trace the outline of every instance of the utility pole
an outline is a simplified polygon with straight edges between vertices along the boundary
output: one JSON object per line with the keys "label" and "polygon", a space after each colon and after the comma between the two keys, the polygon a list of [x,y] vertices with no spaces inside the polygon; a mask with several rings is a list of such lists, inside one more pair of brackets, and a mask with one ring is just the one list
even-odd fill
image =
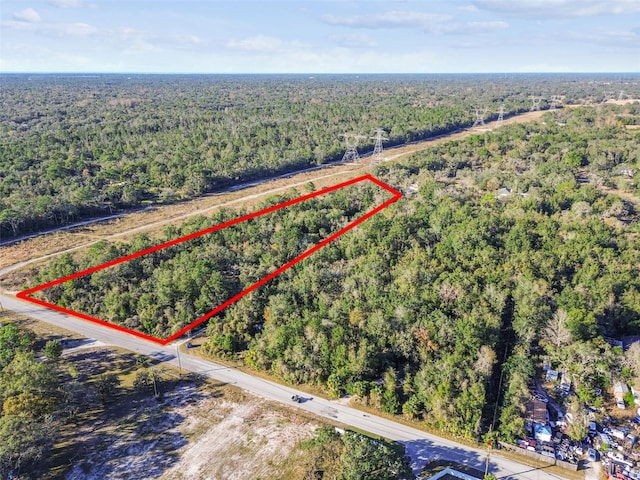
{"label": "utility pole", "polygon": [[372,165],[380,163],[382,160],[383,142],[389,139],[383,136],[387,133],[383,129],[377,128],[374,132],[375,136],[370,138],[375,140],[374,150],[371,157],[371,163]]}
{"label": "utility pole", "polygon": [[154,389],[154,392],[155,398],[158,398],[159,396],[157,387],[155,370],[152,369],[151,371]]}
{"label": "utility pole", "polygon": [[179,368],[179,370],[180,376],[182,372],[181,361],[179,347],[180,346],[176,346],[177,357]]}
{"label": "utility pole", "polygon": [[488,432],[488,436],[489,440],[488,439],[486,443],[487,445],[487,450],[485,466],[485,471],[484,478],[486,479],[489,473],[490,457],[490,453],[492,446],[491,434],[492,432],[492,425],[491,425]]}

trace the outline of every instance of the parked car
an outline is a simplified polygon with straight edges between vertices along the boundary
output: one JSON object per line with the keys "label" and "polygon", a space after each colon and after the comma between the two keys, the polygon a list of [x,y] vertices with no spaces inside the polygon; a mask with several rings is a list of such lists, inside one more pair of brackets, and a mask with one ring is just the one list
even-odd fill
{"label": "parked car", "polygon": [[588,455],[589,461],[595,462],[598,461],[598,452],[594,449],[593,448],[589,448],[588,451]]}
{"label": "parked car", "polygon": [[626,407],[623,399],[622,398],[618,398],[616,401],[616,406],[620,409],[625,409]]}

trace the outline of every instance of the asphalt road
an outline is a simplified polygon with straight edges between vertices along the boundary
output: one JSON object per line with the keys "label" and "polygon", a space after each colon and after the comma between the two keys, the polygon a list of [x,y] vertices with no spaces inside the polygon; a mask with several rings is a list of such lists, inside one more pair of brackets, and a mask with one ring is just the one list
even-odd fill
{"label": "asphalt road", "polygon": [[[453,442],[378,416],[367,414],[338,402],[317,398],[310,398],[308,394],[243,372],[220,364],[182,353],[178,361],[177,344],[162,346],[120,331],[54,311],[7,295],[0,295],[0,303],[3,308],[73,331],[90,339],[129,350],[181,368],[186,371],[196,372],[226,383],[234,385],[263,398],[283,403],[370,433],[401,442],[405,445],[416,473],[430,460],[439,458],[457,461],[484,471],[487,457],[485,451]],[[562,478],[543,469],[536,469],[504,458],[492,452],[490,458],[489,471],[501,479],[545,480]],[[300,404],[293,403],[290,397],[296,393],[302,400]]]}
{"label": "asphalt road", "polygon": [[[468,447],[374,415],[370,415],[337,402],[318,398],[311,398],[304,392],[256,377],[235,369],[183,353],[178,361],[177,344],[162,346],[116,330],[26,302],[9,295],[0,294],[0,305],[4,308],[72,331],[103,344],[116,346],[157,359],[191,372],[196,372],[226,383],[235,385],[263,398],[279,402],[302,409],[328,419],[403,443],[412,461],[416,473],[429,461],[435,459],[453,460],[485,471],[487,451]],[[504,458],[492,451],[488,470],[500,479],[550,480],[562,478],[543,469],[536,469]],[[12,265],[0,270],[0,274],[4,274],[44,258],[56,256],[64,252],[57,252],[50,255]],[[261,181],[254,181],[226,189],[232,191],[257,185]],[[297,404],[290,401],[294,393],[304,400]],[[319,170],[325,165],[304,169],[304,171]],[[276,177],[288,177],[300,172],[293,172]],[[120,232],[109,237],[116,237],[128,232]],[[142,230],[150,226],[146,225],[132,230]],[[176,219],[172,218],[158,223],[165,223]],[[69,250],[75,250],[87,246],[83,245]],[[69,226],[58,229],[73,228]]]}

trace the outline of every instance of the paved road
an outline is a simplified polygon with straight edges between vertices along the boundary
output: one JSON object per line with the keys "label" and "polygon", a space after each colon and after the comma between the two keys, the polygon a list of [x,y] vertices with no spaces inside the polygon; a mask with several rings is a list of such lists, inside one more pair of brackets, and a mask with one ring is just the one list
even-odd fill
{"label": "paved road", "polygon": [[[374,415],[369,415],[334,401],[317,398],[310,399],[306,393],[259,378],[254,377],[241,371],[185,354],[180,354],[180,365],[184,370],[201,373],[220,381],[235,385],[261,397],[294,406],[323,417],[381,436],[404,443],[411,458],[416,474],[428,460],[438,458],[454,460],[481,470],[485,470],[486,452],[479,449],[471,448]],[[178,367],[177,345],[161,346],[134,336],[23,301],[12,296],[0,294],[0,304],[5,308],[78,333],[96,341],[95,345],[113,345],[154,358]],[[492,454],[489,470],[501,479],[549,480],[561,478],[543,469],[536,469]],[[23,267],[32,262],[59,255],[64,252],[57,252],[46,256],[21,262],[1,269],[0,275]],[[261,182],[255,181],[229,188],[228,191],[251,187]],[[143,230],[151,226],[145,225],[126,232],[119,232],[106,238],[114,238],[136,230]],[[305,400],[299,404],[292,404],[291,397],[294,393]],[[156,222],[160,224],[175,221],[175,217]],[[325,166],[307,168],[303,171],[319,170]],[[407,153],[400,153],[386,159],[391,160]],[[473,130],[466,131],[455,134],[472,134]],[[71,251],[88,246],[83,245],[67,250]],[[435,140],[431,139],[426,142],[419,142],[419,146]],[[222,206],[217,205],[204,210],[210,210]],[[294,172],[280,177],[290,176],[300,172]],[[283,190],[293,185],[289,185],[275,190]],[[182,216],[189,216],[199,212],[191,212]],[[518,114],[506,123],[517,119]],[[399,149],[405,146],[395,146]]]}
{"label": "paved road", "polygon": [[[452,460],[484,470],[486,459],[486,452],[479,449],[471,448],[374,415],[370,415],[337,402],[318,398],[310,398],[306,393],[259,378],[254,377],[244,372],[190,355],[180,354],[180,365],[185,371],[196,372],[239,387],[263,398],[287,404],[352,427],[404,443],[411,458],[416,472],[429,460],[439,458]],[[0,295],[0,302],[4,308],[73,331],[102,344],[113,345],[178,366],[177,344],[162,346],[128,334],[51,310],[7,295]],[[561,478],[543,469],[536,469],[492,454],[490,458],[490,471],[501,479],[553,480]],[[304,400],[299,404],[291,403],[291,397],[295,393]]]}

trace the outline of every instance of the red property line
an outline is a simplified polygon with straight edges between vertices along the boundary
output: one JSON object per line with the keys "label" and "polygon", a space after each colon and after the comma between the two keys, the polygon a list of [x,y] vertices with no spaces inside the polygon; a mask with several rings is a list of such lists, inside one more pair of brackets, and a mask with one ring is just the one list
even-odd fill
{"label": "red property line", "polygon": [[[16,296],[22,299],[68,314],[87,320],[161,344],[165,345],[176,339],[218,313],[230,305],[328,244],[372,216],[381,211],[402,197],[401,193],[367,173],[363,176],[296,198],[268,208],[242,216],[232,220],[140,251],[73,274],[46,283],[20,292]],[[177,244],[187,241],[248,220],[304,201],[360,182],[365,180],[369,180],[392,194],[390,199],[317,244],[311,248],[223,303],[211,311],[197,319],[166,339],[161,339],[111,323],[31,297],[34,293],[74,279]]]}

